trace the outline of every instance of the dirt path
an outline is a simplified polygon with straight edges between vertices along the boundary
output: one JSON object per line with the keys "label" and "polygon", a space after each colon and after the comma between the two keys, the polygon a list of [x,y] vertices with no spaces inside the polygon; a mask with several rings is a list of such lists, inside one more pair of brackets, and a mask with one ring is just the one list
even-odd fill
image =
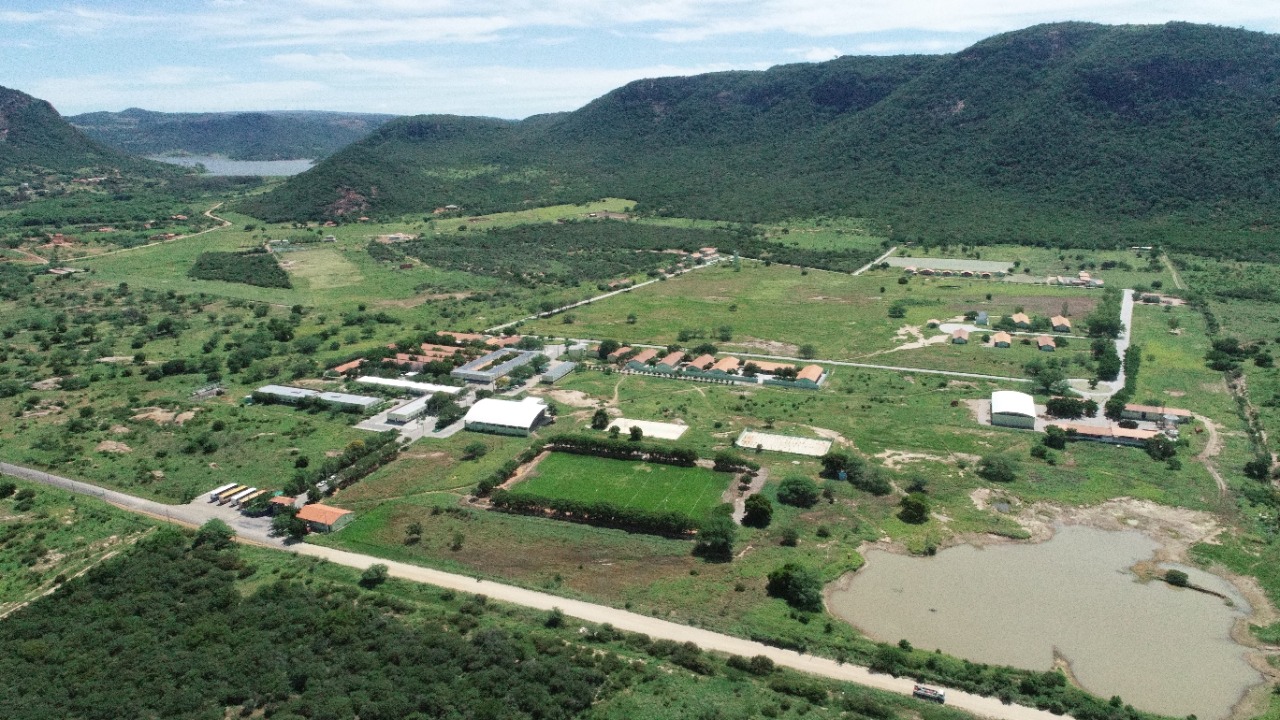
{"label": "dirt path", "polygon": [[1203,423],[1208,433],[1208,439],[1205,447],[1197,457],[1198,461],[1202,463],[1216,482],[1221,496],[1225,497],[1229,491],[1226,483],[1214,464],[1214,459],[1221,453],[1223,442],[1213,421],[1202,415],[1193,415],[1196,419]]}
{"label": "dirt path", "polygon": [[1162,254],[1161,259],[1163,263],[1169,270],[1174,284],[1177,289],[1186,289],[1186,288],[1176,268],[1170,259],[1167,254]]}
{"label": "dirt path", "polygon": [[169,239],[121,249],[76,259],[80,262],[87,261],[122,253],[134,251],[187,239],[225,228],[230,226],[231,222],[221,217],[214,215],[213,211],[225,204],[220,201],[202,214],[209,218],[218,221],[222,224],[188,235],[180,235]]}
{"label": "dirt path", "polygon": [[882,262],[892,255],[899,247],[895,245],[883,254],[870,262],[851,274],[857,276],[861,274]]}
{"label": "dirt path", "polygon": [[748,489],[739,492],[737,483],[732,484],[727,488],[722,496],[722,502],[730,503],[734,506],[732,517],[736,524],[741,525],[745,514],[745,500],[749,496],[760,492],[768,478],[768,468],[762,468],[749,484]]}

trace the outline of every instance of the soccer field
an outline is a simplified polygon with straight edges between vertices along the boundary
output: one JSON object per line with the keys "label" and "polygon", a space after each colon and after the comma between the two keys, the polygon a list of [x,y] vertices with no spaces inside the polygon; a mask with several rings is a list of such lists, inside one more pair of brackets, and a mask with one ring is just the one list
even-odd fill
{"label": "soccer field", "polygon": [[582,456],[565,453],[552,453],[537,466],[534,476],[513,487],[514,492],[553,498],[562,498],[583,501],[607,501],[620,506],[655,511],[676,511],[697,519],[720,502],[731,475],[695,467],[684,467]]}

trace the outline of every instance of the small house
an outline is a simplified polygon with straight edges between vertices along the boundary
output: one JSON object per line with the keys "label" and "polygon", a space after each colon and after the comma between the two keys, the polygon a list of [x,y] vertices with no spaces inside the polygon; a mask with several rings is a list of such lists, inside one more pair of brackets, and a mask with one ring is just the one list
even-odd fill
{"label": "small house", "polygon": [[1012,338],[1009,333],[1001,331],[1002,332],[996,332],[992,337],[993,346],[997,348],[1007,348],[1011,347]]}
{"label": "small house", "polygon": [[1053,338],[1047,335],[1041,335],[1037,337],[1037,345],[1039,350],[1045,352],[1052,352],[1056,350],[1056,344]]}
{"label": "small house", "polygon": [[298,519],[304,520],[313,531],[324,532],[333,532],[340,529],[354,519],[355,515],[352,511],[316,503],[305,505],[297,514]]}
{"label": "small house", "polygon": [[636,370],[648,370],[648,362],[656,357],[658,353],[657,349],[647,348],[636,354],[627,364],[628,368]]}
{"label": "small house", "polygon": [[1020,312],[1012,315],[1010,318],[1016,327],[1020,329],[1027,329],[1031,327],[1031,320],[1029,316],[1024,313]]}
{"label": "small house", "polygon": [[690,368],[702,371],[706,370],[715,363],[715,359],[713,355],[708,354],[704,354],[688,362]]}
{"label": "small house", "polygon": [[818,365],[808,365],[801,369],[797,374],[795,382],[800,385],[816,389],[821,382],[824,375],[822,367]]}
{"label": "small house", "polygon": [[1181,423],[1190,421],[1192,417],[1191,411],[1183,409],[1166,407],[1135,404],[1126,404],[1121,415],[1122,419],[1162,422],[1169,417],[1173,418],[1175,422]]}
{"label": "small house", "polygon": [[611,362],[615,362],[626,356],[632,352],[632,348],[629,346],[623,346],[610,353],[606,356],[607,361]]}
{"label": "small house", "polygon": [[656,364],[655,369],[666,373],[674,373],[685,357],[685,353],[681,351],[676,351],[666,355]]}
{"label": "small house", "polygon": [[741,364],[737,358],[732,356],[726,356],[718,361],[710,368],[710,372],[725,374],[730,374],[737,371]]}
{"label": "small house", "polygon": [[1061,333],[1070,333],[1072,330],[1072,325],[1069,318],[1059,315],[1051,317],[1051,324],[1053,331]]}
{"label": "small house", "polygon": [[969,340],[969,330],[962,328],[956,328],[951,334],[951,344],[967,344]]}

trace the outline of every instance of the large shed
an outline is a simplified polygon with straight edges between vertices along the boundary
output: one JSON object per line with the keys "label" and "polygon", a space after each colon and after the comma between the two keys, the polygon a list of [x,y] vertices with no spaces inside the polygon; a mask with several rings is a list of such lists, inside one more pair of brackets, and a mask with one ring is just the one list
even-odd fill
{"label": "large shed", "polygon": [[355,518],[354,513],[348,510],[318,503],[306,505],[298,511],[297,517],[306,522],[312,530],[322,532],[332,532],[339,529]]}
{"label": "large shed", "polygon": [[991,425],[1029,429],[1034,429],[1037,412],[1034,399],[1031,395],[1022,392],[1002,390],[993,392],[991,396]]}
{"label": "large shed", "polygon": [[509,435],[527,436],[544,420],[547,407],[540,398],[528,397],[520,402],[488,398],[477,401],[470,409],[464,418],[464,428],[473,431]]}

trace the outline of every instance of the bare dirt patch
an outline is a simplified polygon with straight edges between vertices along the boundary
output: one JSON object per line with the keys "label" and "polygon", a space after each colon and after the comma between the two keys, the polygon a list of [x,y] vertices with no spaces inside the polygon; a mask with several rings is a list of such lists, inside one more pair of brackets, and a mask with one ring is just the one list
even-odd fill
{"label": "bare dirt patch", "polygon": [[130,356],[105,356],[96,359],[96,361],[100,363],[119,363],[128,362],[134,359]]}
{"label": "bare dirt patch", "polygon": [[109,440],[103,440],[95,448],[96,452],[116,454],[122,454],[131,453],[132,449],[126,444],[121,442]]}
{"label": "bare dirt patch", "polygon": [[843,435],[836,431],[825,428],[813,426],[807,426],[816,434],[822,438],[832,440],[840,445],[853,446],[852,442],[846,439]]}
{"label": "bare dirt patch", "polygon": [[53,377],[34,382],[31,385],[32,389],[40,391],[49,391],[57,389],[62,377]]}
{"label": "bare dirt patch", "polygon": [[875,455],[876,458],[881,460],[886,468],[893,470],[914,462],[936,462],[948,464],[954,464],[959,460],[963,460],[970,464],[975,463],[980,460],[980,456],[960,453],[955,454],[950,457],[923,453],[887,449]]}
{"label": "bare dirt patch", "polygon": [[195,417],[196,410],[183,411],[173,410],[167,410],[157,407],[138,408],[132,419],[142,421],[151,421],[161,425],[172,424],[180,426]]}
{"label": "bare dirt patch", "polygon": [[599,404],[598,401],[593,399],[584,392],[576,390],[550,390],[546,394],[556,401],[572,407],[585,408],[594,408]]}
{"label": "bare dirt patch", "polygon": [[736,342],[726,343],[723,345],[737,347],[746,350],[758,350],[762,353],[790,357],[799,356],[799,346],[792,344],[749,337]]}
{"label": "bare dirt patch", "polygon": [[130,433],[132,431],[129,427],[122,425],[114,425],[110,427],[109,431],[114,434],[121,435]]}

